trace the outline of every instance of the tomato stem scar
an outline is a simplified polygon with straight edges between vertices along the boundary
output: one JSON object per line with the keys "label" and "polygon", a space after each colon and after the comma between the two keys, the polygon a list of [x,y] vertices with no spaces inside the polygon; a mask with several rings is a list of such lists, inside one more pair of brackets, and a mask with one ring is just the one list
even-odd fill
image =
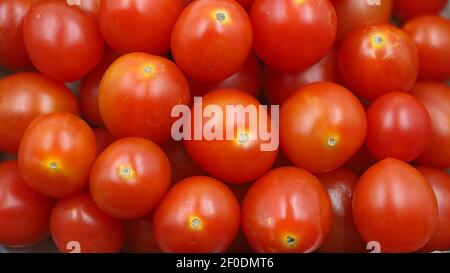
{"label": "tomato stem scar", "polygon": [[192,227],[193,229],[197,229],[200,228],[201,224],[201,223],[200,219],[196,218],[193,218],[191,222]]}
{"label": "tomato stem scar", "polygon": [[382,44],[384,40],[382,36],[378,35],[375,35],[373,38],[373,42],[378,45]]}
{"label": "tomato stem scar", "polygon": [[244,144],[248,143],[249,139],[249,137],[247,133],[240,133],[238,136],[238,141],[240,144]]}
{"label": "tomato stem scar", "polygon": [[216,18],[217,20],[222,22],[226,20],[226,14],[223,12],[217,12],[216,14]]}
{"label": "tomato stem scar", "polygon": [[334,147],[335,147],[337,143],[337,140],[335,138],[331,137],[330,139],[329,137],[327,144],[329,145],[327,146]]}
{"label": "tomato stem scar", "polygon": [[148,66],[144,68],[144,72],[147,73],[151,73],[153,69],[151,68],[153,67],[148,67]]}
{"label": "tomato stem scar", "polygon": [[51,162],[49,165],[50,169],[55,170],[59,167],[58,166],[56,162]]}
{"label": "tomato stem scar", "polygon": [[286,242],[287,244],[291,246],[291,245],[295,244],[296,241],[295,238],[288,236],[287,235]]}

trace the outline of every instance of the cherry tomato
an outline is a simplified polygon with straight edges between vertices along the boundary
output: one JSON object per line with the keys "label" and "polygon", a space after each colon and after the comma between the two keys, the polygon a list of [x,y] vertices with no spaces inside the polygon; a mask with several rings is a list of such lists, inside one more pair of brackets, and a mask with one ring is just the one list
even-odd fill
{"label": "cherry tomato", "polygon": [[100,154],[102,151],[116,140],[106,129],[102,128],[94,128],[93,131],[95,135],[96,139],[97,147],[97,154]]}
{"label": "cherry tomato", "polygon": [[202,176],[198,176],[185,179],[173,186],[160,203],[155,211],[153,222],[153,229],[156,242],[163,252],[193,253],[195,252],[208,253],[225,252],[235,238],[239,228],[240,216],[240,208],[235,196],[227,186],[215,179]]}
{"label": "cherry tomato", "polygon": [[88,192],[84,192],[74,196],[62,199],[56,204],[51,214],[50,225],[51,233],[54,241],[60,252],[70,252],[77,249],[82,253],[104,253],[119,252],[122,245],[124,234],[123,223],[100,210],[94,202]]}
{"label": "cherry tomato", "polygon": [[353,211],[354,219],[357,229],[365,242],[377,241],[380,245],[382,252],[414,252],[423,247],[431,238],[437,226],[438,214],[438,205],[433,190],[422,174],[410,165],[396,159],[389,158],[379,162],[367,170],[357,183],[353,199]]}
{"label": "cherry tomato", "polygon": [[441,11],[447,4],[448,0],[425,0],[427,1],[419,0],[394,0],[394,9],[397,15],[403,20],[410,19],[419,15],[431,14],[435,14]]}
{"label": "cherry tomato", "polygon": [[25,45],[28,53],[35,67],[44,74],[56,80],[63,82],[68,82],[79,80],[99,63],[104,49],[104,44],[96,23],[94,19],[80,9],[74,6],[69,6],[65,1],[53,0],[46,0],[32,6],[25,20],[23,29]]}
{"label": "cherry tomato", "polygon": [[100,12],[100,0],[66,0],[66,4],[76,6],[81,9],[87,13],[95,19],[98,20]]}
{"label": "cherry tomato", "polygon": [[78,117],[68,113],[52,113],[40,117],[34,120],[26,130],[24,134],[19,148],[18,159],[18,163],[21,174],[29,186],[35,190],[45,195],[58,198],[66,197],[74,194],[80,191],[87,185],[89,172],[97,154],[96,141],[95,136],[90,127]]}
{"label": "cherry tomato", "polygon": [[366,135],[366,118],[364,109],[358,99],[347,89],[334,83],[323,82],[308,85],[301,88],[287,99],[280,110],[280,144],[284,153],[292,163],[315,173],[330,171],[342,165],[352,156],[356,153],[363,143]]}
{"label": "cherry tomato", "polygon": [[363,144],[359,150],[344,164],[344,167],[349,170],[358,175],[362,175],[367,169],[379,161],[372,155],[368,149],[366,144]]}
{"label": "cherry tomato", "polygon": [[183,104],[187,105],[190,101],[190,94],[187,81],[182,73],[175,64],[164,58],[143,53],[130,53],[119,58],[108,68],[101,83],[99,93],[99,103],[100,113],[107,129],[116,137],[145,137],[160,144],[165,142],[170,138],[171,126],[174,120],[171,116],[172,108],[176,105]]}
{"label": "cherry tomato", "polygon": [[152,224],[153,214],[151,213],[139,219],[129,220],[125,221],[125,230],[124,251],[131,253],[160,253],[161,251],[157,245],[154,238],[152,228]]}
{"label": "cherry tomato", "polygon": [[39,242],[48,236],[49,232],[49,224],[50,214],[53,206],[53,202],[50,198],[45,197],[34,191],[24,182],[19,172],[16,161],[8,161],[0,163],[0,244],[12,247],[20,247],[32,245]]}
{"label": "cherry tomato", "polygon": [[171,167],[167,158],[163,151],[154,143],[142,138],[125,138],[115,142],[108,147],[99,155],[92,168],[90,176],[90,190],[94,200],[101,209],[114,217],[122,219],[128,219],[142,217],[150,211],[162,197],[169,187]]}
{"label": "cherry tomato", "polygon": [[0,150],[15,153],[18,151],[19,146],[23,133],[30,123],[36,118],[47,113],[58,112],[68,112],[78,115],[79,111],[77,101],[68,88],[61,84],[52,81],[37,73],[19,73],[0,79]]}
{"label": "cherry tomato", "polygon": [[250,21],[247,14],[243,8],[233,0],[203,0],[201,1],[194,1],[183,10],[174,27],[171,38],[172,53],[177,64],[186,74],[196,80],[208,82],[220,81],[226,79],[236,73],[245,62],[250,52],[252,45],[252,29]]}

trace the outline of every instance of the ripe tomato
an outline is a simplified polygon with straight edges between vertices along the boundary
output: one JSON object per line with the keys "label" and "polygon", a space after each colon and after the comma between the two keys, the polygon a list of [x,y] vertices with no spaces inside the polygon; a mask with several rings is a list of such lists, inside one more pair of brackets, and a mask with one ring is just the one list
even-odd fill
{"label": "ripe tomato", "polygon": [[302,70],[320,61],[332,47],[335,38],[337,26],[337,21],[335,12],[331,3],[327,0],[292,1],[278,0],[256,0],[253,5],[250,13],[254,34],[254,47],[259,57],[268,65],[278,70],[293,73],[298,73]]}
{"label": "ripe tomato", "polygon": [[395,159],[389,158],[379,162],[367,170],[357,183],[353,199],[353,213],[356,226],[365,242],[376,241],[380,243],[382,252],[414,252],[423,247],[430,239],[436,229],[438,216],[438,206],[436,198],[430,185],[419,171],[406,163]]}
{"label": "ripe tomato", "polygon": [[174,120],[171,116],[172,108],[176,105],[190,103],[190,94],[187,81],[182,73],[175,64],[164,58],[143,53],[130,53],[119,58],[108,68],[101,83],[99,93],[99,105],[101,117],[109,131],[116,137],[145,137],[160,144],[165,142],[170,138],[171,126]]}
{"label": "ripe tomato", "polygon": [[18,159],[18,163],[21,174],[29,186],[35,190],[45,195],[58,198],[66,197],[74,194],[80,191],[86,186],[90,169],[97,155],[96,140],[91,128],[83,121],[78,117],[68,113],[52,113],[40,117],[34,120],[26,130],[24,134],[19,148]]}
{"label": "ripe tomato", "polygon": [[98,20],[100,11],[100,0],[66,0],[66,4],[76,6],[81,9],[87,13],[95,19]]}
{"label": "ripe tomato", "polygon": [[61,84],[52,81],[37,73],[19,73],[0,79],[0,151],[4,151],[12,153],[17,153],[22,136],[25,130],[34,119],[42,115],[53,112],[68,112],[78,115],[79,111],[77,101],[68,88]]}
{"label": "ripe tomato", "polygon": [[128,0],[115,0],[113,1],[101,1],[100,6],[100,26],[102,34],[109,46],[119,53],[144,52],[157,55],[162,55],[168,52],[170,48],[170,35],[176,20],[184,7],[184,0],[160,0],[156,1]]}
{"label": "ripe tomato", "polygon": [[89,181],[91,193],[95,202],[102,210],[116,218],[127,219],[142,217],[150,211],[162,197],[169,187],[171,167],[167,158],[163,151],[154,143],[142,138],[125,138],[115,142],[108,147],[99,155],[92,168]]}
{"label": "ripe tomato", "polygon": [[393,26],[386,24],[373,24],[360,27],[353,31],[344,38],[338,50],[338,64],[341,78],[344,84],[358,96],[368,100],[372,100],[385,93],[395,91],[402,91],[407,92],[412,88],[417,78],[419,66],[419,57],[417,49],[412,39],[405,33],[401,30]]}
{"label": "ripe tomato", "polygon": [[124,251],[131,253],[160,253],[161,251],[157,245],[154,238],[152,228],[152,224],[153,214],[151,213],[141,218],[130,220],[125,221],[125,230]]}
{"label": "ripe tomato", "polygon": [[[234,0],[243,6],[246,10],[250,10],[251,7],[254,1],[255,0]],[[194,1],[195,0],[185,0],[186,4],[188,4]]]}
{"label": "ripe tomato", "polygon": [[448,0],[425,0],[427,1],[421,0],[394,0],[394,8],[395,12],[401,19],[405,20],[410,19],[419,15],[431,14],[435,14],[441,11],[447,4]]}
{"label": "ripe tomato", "polygon": [[97,147],[97,154],[100,154],[102,151],[116,140],[106,129],[102,128],[94,128],[93,131],[95,135],[96,139]]}
{"label": "ripe tomato", "polygon": [[101,36],[95,21],[83,11],[76,7],[67,5],[66,1],[52,0],[46,0],[32,6],[25,20],[23,29],[25,45],[28,53],[33,63],[40,72],[56,80],[63,82],[75,81],[80,79],[98,64],[103,53],[104,44]]}
{"label": "ripe tomato", "polygon": [[420,164],[434,166],[440,168],[450,168],[450,125],[449,121],[450,113],[450,87],[444,84],[429,82],[418,82],[413,89],[412,95],[422,103],[428,111],[431,118],[431,138],[427,145],[423,154],[421,154],[417,160]]}
{"label": "ripe tomato", "polygon": [[423,153],[431,135],[431,119],[425,107],[416,99],[411,95],[401,92],[391,92],[383,95],[376,99],[371,105],[367,112],[367,124],[368,122],[366,143],[368,148],[374,156],[380,160],[390,157],[398,159],[407,162],[411,161]]}
{"label": "ripe tomato", "polygon": [[435,230],[434,234],[425,246],[421,251],[446,251],[450,249],[450,176],[446,173],[439,170],[427,167],[417,167],[417,168],[427,180],[431,185],[436,196],[438,204],[439,214],[437,229]]}
{"label": "ripe tomato", "polygon": [[366,144],[363,144],[359,150],[344,164],[344,167],[349,170],[358,175],[362,175],[367,169],[379,161],[372,155],[368,149]]}
{"label": "ripe tomato", "polygon": [[445,80],[450,79],[450,62],[448,61],[450,58],[450,20],[436,16],[431,15],[429,16],[423,16],[415,18],[407,22],[403,27],[404,31],[410,35],[416,44],[419,54],[420,59],[419,78],[423,80]]}
{"label": "ripe tomato", "polygon": [[252,29],[250,21],[247,14],[243,8],[233,0],[204,0],[202,1],[195,1],[185,8],[178,19],[174,27],[171,38],[172,53],[177,64],[188,76],[200,81],[211,82],[223,80],[235,74],[245,62],[250,52],[252,45]]}
{"label": "ripe tomato", "polygon": [[24,182],[19,172],[16,161],[7,161],[0,164],[0,244],[12,247],[21,247],[34,244],[42,240],[48,236],[49,229],[48,225],[51,211],[53,206],[53,202],[50,198],[45,197],[34,191]]}
{"label": "ripe tomato", "polygon": [[71,243],[79,244],[81,253],[104,253],[119,252],[122,245],[124,234],[123,223],[100,210],[94,202],[88,192],[84,192],[74,196],[62,199],[56,204],[52,212],[50,222],[50,228],[53,239],[60,252],[71,252]]}
{"label": "ripe tomato", "polygon": [[353,220],[352,207],[352,201],[354,189],[358,180],[358,176],[347,170],[340,168],[328,173],[318,175],[317,177],[325,187],[330,198],[333,211],[333,219],[330,231],[326,239],[317,251],[322,252],[327,252],[331,253],[342,252],[361,252],[365,251],[365,246],[360,236],[357,231]]}
{"label": "ripe tomato", "polygon": [[366,118],[364,109],[358,99],[349,91],[345,88],[333,83],[323,82],[308,85],[301,88],[287,99],[280,110],[280,142],[282,150],[291,162],[314,173],[318,173],[330,171],[342,165],[352,156],[356,153],[363,143],[366,135]]}
{"label": "ripe tomato", "polygon": [[174,185],[162,200],[155,211],[153,222],[153,229],[156,242],[163,252],[192,253],[196,252],[205,253],[214,253],[226,251],[233,241],[239,229],[240,215],[240,208],[235,196],[227,186],[215,179],[202,176],[198,176],[186,179]]}

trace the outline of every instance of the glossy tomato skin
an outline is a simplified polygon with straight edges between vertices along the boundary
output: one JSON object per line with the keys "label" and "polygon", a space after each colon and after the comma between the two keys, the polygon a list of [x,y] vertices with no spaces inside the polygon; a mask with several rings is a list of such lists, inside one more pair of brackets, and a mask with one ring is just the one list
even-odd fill
{"label": "glossy tomato skin", "polygon": [[116,0],[114,1],[101,1],[100,6],[100,19],[99,21],[102,34],[109,46],[119,53],[124,54],[134,52],[143,52],[156,55],[162,55],[168,52],[170,48],[170,38],[171,32],[176,20],[184,7],[184,0],[160,0],[156,1],[126,0]]}
{"label": "glossy tomato skin", "polygon": [[52,113],[40,117],[34,120],[26,130],[24,134],[19,148],[18,159],[18,164],[21,174],[29,186],[35,190],[45,195],[57,198],[61,198],[69,196],[79,192],[87,185],[89,172],[97,154],[96,141],[95,136],[92,130],[85,122],[75,115],[67,113]]}
{"label": "glossy tomato skin", "polygon": [[160,253],[161,251],[157,245],[154,238],[153,234],[152,225],[153,213],[149,213],[149,214],[141,218],[137,219],[128,220],[124,222],[125,228],[124,250],[129,253]]}
{"label": "glossy tomato skin", "polygon": [[389,92],[376,99],[371,105],[367,112],[367,116],[368,128],[366,141],[368,148],[375,157],[380,160],[390,157],[409,162],[413,160],[423,153],[431,135],[431,120],[427,110],[417,99],[410,95],[402,92]]}
{"label": "glossy tomato skin", "polygon": [[365,242],[376,241],[380,243],[381,252],[413,252],[419,250],[430,240],[437,226],[438,214],[438,205],[431,186],[420,172],[408,164],[396,159],[389,158],[379,162],[367,170],[358,181],[353,198],[353,213],[356,226]]}
{"label": "glossy tomato skin", "polygon": [[366,134],[367,125],[365,111],[358,99],[347,89],[337,84],[326,82],[321,82],[304,86],[297,91],[284,102],[280,112],[280,144],[284,153],[291,162],[314,173],[320,173],[330,171],[344,164],[363,144]]}
{"label": "glossy tomato skin", "polygon": [[150,211],[162,197],[169,187],[171,167],[167,158],[163,151],[157,145],[150,141],[142,138],[124,138],[115,142],[105,149],[97,158],[92,168],[90,175],[89,184],[91,193],[95,202],[102,210],[116,218],[123,219],[128,219],[142,217]]}
{"label": "glossy tomato skin", "polygon": [[418,82],[414,87],[411,94],[423,104],[428,111],[431,118],[431,136],[424,152],[416,159],[420,164],[442,168],[450,168],[450,125],[447,118],[450,116],[450,87],[442,83],[426,82]]}
{"label": "glossy tomato skin", "polygon": [[384,93],[396,91],[407,92],[412,88],[417,78],[419,66],[419,57],[417,49],[412,39],[403,31],[393,26],[386,24],[370,24],[358,28],[346,36],[338,48],[338,63],[341,79],[346,86],[359,97],[368,100],[373,100]]}
{"label": "glossy tomato skin", "polygon": [[53,207],[53,200],[38,193],[31,189],[24,181],[19,172],[16,161],[5,161],[0,164],[0,244],[11,247],[18,247],[29,246],[39,242],[48,236],[49,232],[49,224],[50,214]]}
{"label": "glossy tomato skin", "polygon": [[450,79],[450,62],[447,61],[450,59],[450,20],[442,17],[431,15],[426,15],[415,18],[407,22],[403,27],[404,31],[410,35],[414,41],[418,49],[420,59],[419,76],[420,80],[437,80],[441,81]]}
{"label": "glossy tomato skin", "polygon": [[153,229],[156,242],[163,252],[192,253],[210,253],[225,252],[234,240],[239,228],[240,216],[240,208],[235,196],[227,186],[215,179],[203,176],[196,176],[184,180],[174,185],[162,200],[155,211],[153,222]]}
{"label": "glossy tomato skin", "polygon": [[93,128],[93,132],[94,132],[96,138],[97,148],[97,154],[100,154],[102,151],[116,140],[106,129],[100,127],[98,128]]}
{"label": "glossy tomato skin", "polygon": [[200,176],[205,175],[205,172],[195,163],[191,157],[187,152],[183,142],[179,141],[169,141],[161,147],[165,153],[169,160],[171,167],[171,182],[176,183],[186,178],[193,176]]}
{"label": "glossy tomato skin", "polygon": [[60,252],[72,252],[71,242],[79,242],[80,253],[106,253],[119,252],[122,246],[124,235],[124,231],[123,222],[108,215],[98,208],[87,191],[74,196],[62,199],[56,204],[51,214],[50,225],[51,233],[54,241]]}
{"label": "glossy tomato skin", "polygon": [[68,5],[65,1],[53,0],[46,0],[32,6],[25,20],[23,29],[25,45],[31,60],[37,69],[49,77],[61,82],[69,82],[81,79],[87,73],[99,63],[104,49],[104,43],[94,19],[77,7]]}
{"label": "glossy tomato skin", "polygon": [[250,21],[247,14],[243,8],[233,0],[205,0],[203,1],[195,1],[188,5],[183,11],[175,24],[171,38],[172,53],[177,64],[187,75],[196,80],[207,82],[212,82],[224,80],[236,73],[245,62],[250,52],[252,45],[252,29]]}
{"label": "glossy tomato skin", "polygon": [[442,10],[446,5],[449,0],[429,0],[425,1],[421,0],[394,0],[394,8],[395,12],[400,19],[406,20],[420,15],[431,14],[435,14]]}
{"label": "glossy tomato skin", "polygon": [[0,79],[0,151],[4,151],[12,153],[17,153],[22,136],[25,130],[34,119],[42,115],[53,112],[66,112],[78,115],[79,109],[76,99],[67,87],[51,80],[37,73],[19,73]]}
{"label": "glossy tomato skin", "polygon": [[79,8],[91,16],[96,20],[98,20],[100,12],[100,4],[101,0],[66,0],[67,4],[75,6]]}
{"label": "glossy tomato skin", "polygon": [[327,0],[299,1],[271,0],[256,0],[253,5],[250,13],[254,34],[254,47],[259,57],[268,65],[278,70],[293,73],[297,73],[318,62],[332,47],[335,38],[337,27],[337,21],[335,12],[331,3]]}
{"label": "glossy tomato skin", "polygon": [[245,195],[242,206],[242,227],[248,243],[255,252],[311,252],[317,249],[325,239],[330,229],[332,218],[332,209],[330,200],[325,189],[317,178],[307,171],[294,167],[283,167],[272,170],[256,181]]}
{"label": "glossy tomato skin", "polygon": [[183,74],[174,63],[164,58],[143,53],[130,53],[119,58],[108,68],[100,84],[99,97],[99,108],[102,119],[107,129],[116,137],[145,137],[159,144],[166,142],[170,138],[171,126],[174,120],[171,116],[171,111],[174,106],[182,104],[186,105],[190,103],[190,95],[188,83]]}

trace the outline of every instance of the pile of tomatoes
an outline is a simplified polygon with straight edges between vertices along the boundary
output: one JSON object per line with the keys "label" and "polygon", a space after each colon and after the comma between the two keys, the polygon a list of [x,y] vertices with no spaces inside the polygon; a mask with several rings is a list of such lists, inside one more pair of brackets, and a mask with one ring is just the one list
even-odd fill
{"label": "pile of tomatoes", "polygon": [[[450,79],[450,20],[438,15],[448,0],[60,0],[0,0],[0,66],[11,75],[0,78],[0,152],[8,157],[0,163],[0,244],[12,249],[36,245],[50,236],[60,252],[314,252],[365,252],[367,245],[376,247],[382,252],[450,251],[450,110],[450,87],[444,82]],[[270,150],[260,149],[268,140],[261,135],[252,138],[249,131],[236,131],[233,140],[205,139],[173,140],[172,128],[177,119],[172,115],[175,106],[195,107],[194,97],[202,97],[202,109],[212,106],[224,110],[230,105],[256,106],[259,115],[263,105],[280,105],[279,117],[272,112],[263,126],[275,132],[280,145]],[[212,122],[224,125],[227,132],[248,124],[248,119],[225,122],[225,115],[201,116],[205,127]],[[75,92],[65,85],[75,81]]]}

